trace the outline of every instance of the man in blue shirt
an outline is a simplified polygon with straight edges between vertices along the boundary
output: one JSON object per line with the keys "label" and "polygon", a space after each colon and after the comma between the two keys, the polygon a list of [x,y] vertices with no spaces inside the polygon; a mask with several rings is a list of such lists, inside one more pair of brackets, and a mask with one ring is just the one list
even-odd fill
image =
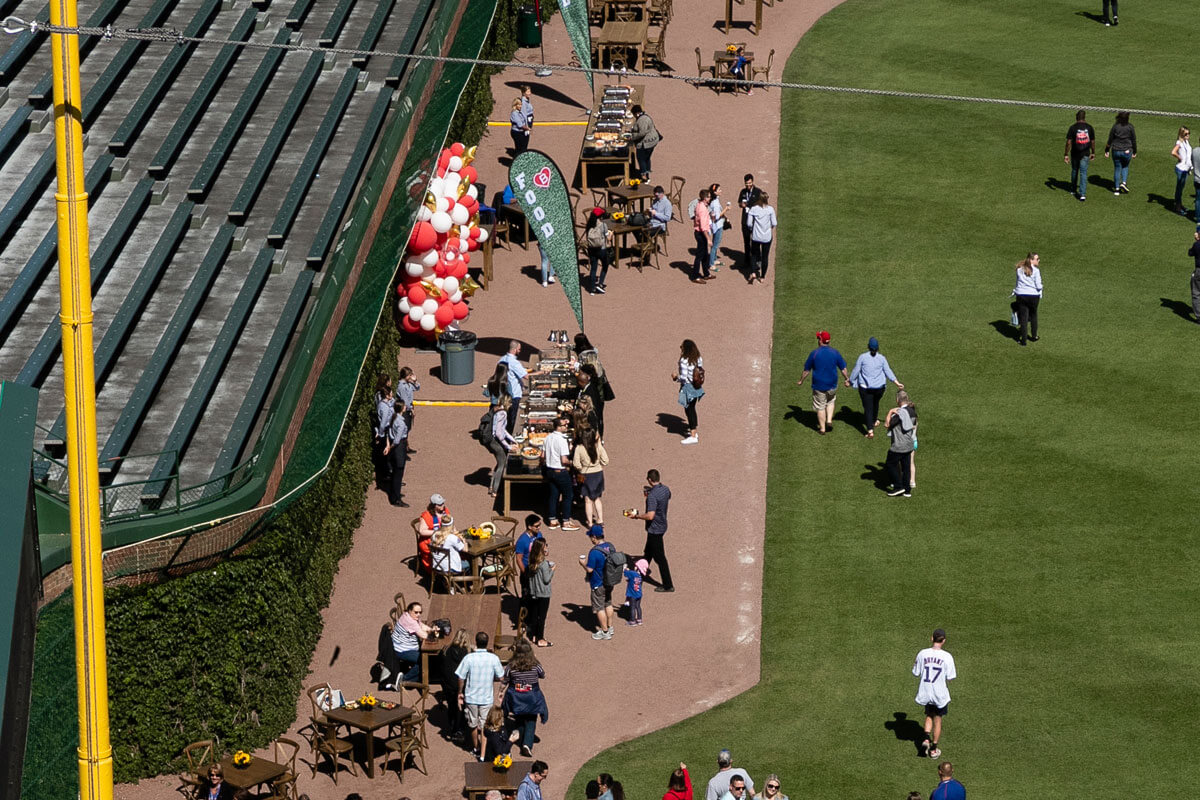
{"label": "man in blue shirt", "polygon": [[394,506],[407,508],[408,504],[402,500],[402,489],[404,472],[407,459],[407,451],[409,430],[404,418],[405,404],[403,400],[396,400],[393,407],[394,412],[388,425],[383,453],[391,470],[391,477],[388,486],[389,502]]}
{"label": "man in blue shirt", "polygon": [[522,781],[518,788],[517,795],[517,800],[542,800],[542,793],[540,785],[548,774],[548,766],[544,761],[537,760],[532,763],[529,772]]}
{"label": "man in blue shirt", "polygon": [[516,340],[510,340],[508,352],[500,358],[498,363],[502,363],[508,366],[508,387],[512,402],[509,414],[507,428],[510,434],[513,433],[524,388],[524,380],[530,373],[521,363],[519,357],[521,349],[521,343]]}
{"label": "man in blue shirt", "polygon": [[951,762],[945,761],[939,764],[938,771],[940,782],[930,794],[930,800],[966,800],[966,791],[963,784],[953,778],[953,767]]}
{"label": "man in blue shirt", "polygon": [[590,590],[591,607],[597,618],[597,629],[591,637],[596,640],[611,639],[613,635],[613,622],[615,616],[612,604],[612,587],[604,584],[604,573],[607,554],[615,549],[611,543],[606,542],[603,527],[597,523],[588,529],[587,534],[592,546],[588,554],[580,556],[580,566],[584,569]]}
{"label": "man in blue shirt", "polygon": [[666,197],[664,187],[657,184],[654,188],[654,197],[649,216],[648,230],[652,233],[657,233],[665,230],[672,216],[673,210],[670,199]]}
{"label": "man in blue shirt", "polygon": [[813,377],[812,383],[813,407],[817,415],[819,434],[824,435],[827,429],[831,430],[834,412],[839,369],[843,378],[848,382],[849,378],[846,369],[846,363],[840,352],[830,346],[830,334],[826,331],[818,331],[816,335],[818,347],[809,353],[804,366],[804,371],[797,385],[802,385],[810,373]]}

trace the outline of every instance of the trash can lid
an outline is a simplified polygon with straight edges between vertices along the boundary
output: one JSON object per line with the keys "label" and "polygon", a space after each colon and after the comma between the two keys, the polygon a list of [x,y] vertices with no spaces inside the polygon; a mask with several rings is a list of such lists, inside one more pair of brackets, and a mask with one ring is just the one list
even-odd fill
{"label": "trash can lid", "polygon": [[445,330],[440,334],[439,343],[455,343],[463,345],[472,344],[477,341],[477,335],[473,332],[462,330]]}

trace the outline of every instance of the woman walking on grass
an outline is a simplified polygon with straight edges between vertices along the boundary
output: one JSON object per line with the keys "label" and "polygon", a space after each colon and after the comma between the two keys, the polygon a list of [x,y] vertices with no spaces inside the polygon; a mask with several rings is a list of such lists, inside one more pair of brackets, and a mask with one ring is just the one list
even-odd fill
{"label": "woman walking on grass", "polygon": [[1174,197],[1174,211],[1181,215],[1187,215],[1182,203],[1183,192],[1192,169],[1192,147],[1190,143],[1190,130],[1186,127],[1181,127],[1178,132],[1177,140],[1171,152],[1171,156],[1177,160],[1175,171],[1176,183]]}
{"label": "woman walking on grass", "polygon": [[1130,111],[1121,111],[1116,116],[1116,121],[1110,130],[1104,152],[1105,158],[1111,157],[1114,163],[1113,195],[1118,195],[1123,192],[1128,193],[1127,180],[1131,161],[1137,154],[1136,129],[1129,123]]}
{"label": "woman walking on grass", "polygon": [[548,559],[549,549],[547,541],[542,538],[534,540],[530,552],[527,571],[531,601],[527,628],[530,638],[539,647],[549,647],[553,644],[545,638],[545,627],[551,595],[551,582],[554,576],[555,564]]}
{"label": "woman walking on grass", "polygon": [[694,341],[685,338],[680,347],[680,357],[677,370],[671,377],[680,385],[678,401],[684,408],[687,424],[687,435],[680,443],[687,445],[698,443],[698,420],[696,410],[696,403],[705,393],[702,387],[704,380],[703,360]]}
{"label": "woman walking on grass", "polygon": [[693,791],[689,773],[685,763],[680,762],[679,767],[673,772],[669,778],[667,791],[663,795],[662,800],[693,800]]}
{"label": "woman walking on grass", "polygon": [[1028,328],[1028,340],[1035,342],[1039,340],[1038,331],[1038,305],[1043,292],[1042,278],[1039,267],[1040,258],[1037,253],[1033,252],[1016,265],[1016,283],[1013,290],[1020,329],[1020,346],[1026,346]]}
{"label": "woman walking on grass", "polygon": [[889,380],[896,384],[897,389],[904,388],[891,369],[886,357],[880,354],[878,340],[871,336],[868,343],[868,350],[859,356],[846,383],[847,387],[853,386],[857,388],[863,405],[864,412],[865,438],[874,438],[874,428],[880,424],[878,417],[880,401],[886,389],[886,385]]}

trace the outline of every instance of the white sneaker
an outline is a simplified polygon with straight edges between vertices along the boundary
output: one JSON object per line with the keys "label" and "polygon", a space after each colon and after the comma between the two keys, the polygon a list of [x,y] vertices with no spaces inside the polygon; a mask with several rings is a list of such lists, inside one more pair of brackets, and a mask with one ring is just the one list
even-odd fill
{"label": "white sneaker", "polygon": [[689,436],[681,441],[681,444],[686,445],[697,444],[699,440],[694,436]]}
{"label": "white sneaker", "polygon": [[541,285],[544,288],[548,287],[549,283],[544,281],[543,281]]}
{"label": "white sneaker", "polygon": [[549,283],[555,283],[556,281],[555,275],[554,277],[553,275],[549,277]]}

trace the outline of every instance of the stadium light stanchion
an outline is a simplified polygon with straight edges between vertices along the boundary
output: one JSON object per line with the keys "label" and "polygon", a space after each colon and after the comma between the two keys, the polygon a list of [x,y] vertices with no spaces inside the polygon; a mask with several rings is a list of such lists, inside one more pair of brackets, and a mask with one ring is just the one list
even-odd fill
{"label": "stadium light stanchion", "polygon": [[[78,759],[80,800],[113,800],[113,769],[109,722],[95,398],[93,346],[93,319],[87,225],[88,197],[84,187],[82,94],[80,89],[78,35],[51,33],[54,115],[57,179],[56,201],[67,448],[79,740]],[[51,0],[51,25],[77,27],[76,0]]]}

